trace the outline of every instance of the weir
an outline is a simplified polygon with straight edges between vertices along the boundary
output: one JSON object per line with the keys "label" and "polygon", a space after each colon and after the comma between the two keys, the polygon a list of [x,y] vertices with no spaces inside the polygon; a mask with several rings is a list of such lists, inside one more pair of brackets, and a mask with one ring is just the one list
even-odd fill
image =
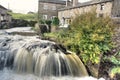
{"label": "weir", "polygon": [[18,51],[15,57],[14,64],[14,69],[19,72],[21,71],[24,72],[28,72],[33,73],[37,75],[42,77],[47,76],[86,76],[88,75],[86,70],[83,64],[79,58],[79,57],[72,53],[66,52],[62,52],[62,51],[58,45],[54,43],[47,41],[43,42],[45,41],[36,41],[28,43],[27,43],[22,46]]}
{"label": "weir", "polygon": [[[47,40],[42,40],[37,37],[39,36],[35,36],[27,35],[29,36],[14,35],[16,34],[12,35],[11,33],[16,31],[23,32],[27,31],[28,32],[30,28],[28,27],[25,27],[21,28],[16,28],[5,30],[0,30],[0,80],[98,80],[98,79],[88,76],[88,74],[85,68],[85,67],[80,59],[76,54],[66,50],[63,46]],[[99,80],[103,80],[105,79],[101,79]]]}
{"label": "weir", "polygon": [[0,39],[0,69],[8,68],[18,73],[29,73],[34,74],[40,77],[53,76],[80,76],[78,77],[88,76],[88,74],[83,64],[77,55],[69,51],[68,51],[63,47],[62,46],[50,41],[45,40],[41,40],[36,38],[31,37],[27,38],[20,36],[15,36],[17,37],[10,36],[12,37],[3,37],[3,39]]}

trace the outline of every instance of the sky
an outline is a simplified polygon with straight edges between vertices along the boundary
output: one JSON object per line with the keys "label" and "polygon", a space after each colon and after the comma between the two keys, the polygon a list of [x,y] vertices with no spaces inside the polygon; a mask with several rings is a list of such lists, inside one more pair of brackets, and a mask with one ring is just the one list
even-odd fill
{"label": "sky", "polygon": [[[0,5],[1,5],[7,8],[7,9],[11,9],[13,12],[22,13],[26,13],[30,11],[35,12],[37,12],[38,8],[38,0],[0,0]],[[83,2],[88,1],[90,0],[79,0],[79,2]]]}

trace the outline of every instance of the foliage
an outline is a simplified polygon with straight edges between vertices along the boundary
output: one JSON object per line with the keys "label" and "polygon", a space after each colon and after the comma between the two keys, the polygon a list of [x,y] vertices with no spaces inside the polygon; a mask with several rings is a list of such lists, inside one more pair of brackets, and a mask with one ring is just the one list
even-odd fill
{"label": "foliage", "polygon": [[54,19],[53,17],[52,24],[53,25],[58,26],[59,24],[59,20],[56,16]]}
{"label": "foliage", "polygon": [[120,64],[120,51],[118,52],[114,55],[109,57],[107,55],[104,59],[104,60],[108,60],[117,66],[119,66]]}
{"label": "foliage", "polygon": [[108,58],[108,60],[115,64],[115,65],[110,71],[110,75],[114,77],[116,74],[120,74],[120,51],[118,52],[114,55]]}
{"label": "foliage", "polygon": [[112,73],[120,73],[120,67],[116,67],[112,69],[111,72]]}
{"label": "foliage", "polygon": [[109,74],[111,78],[115,77],[115,75],[120,74],[120,51],[113,54],[114,55],[110,55],[108,56],[109,55],[104,55],[103,59],[105,59],[102,61],[106,61],[109,62],[113,64],[111,68],[110,69]]}
{"label": "foliage", "polygon": [[45,24],[45,21],[41,19],[42,20],[39,20],[40,25],[41,24]]}
{"label": "foliage", "polygon": [[110,72],[110,76],[113,77],[116,75],[114,74],[120,74],[120,67],[115,67],[113,68],[112,68]]}
{"label": "foliage", "polygon": [[44,37],[49,38],[56,38],[57,34],[53,33],[44,33]]}
{"label": "foliage", "polygon": [[12,25],[11,23],[12,27],[23,27],[28,25],[28,21],[19,19],[13,19],[12,21]]}
{"label": "foliage", "polygon": [[12,14],[13,20],[12,21],[12,25],[13,27],[17,27],[20,26],[18,27],[23,26],[28,26],[28,25],[33,27],[33,25],[34,27],[37,22],[37,15],[38,17],[37,13],[30,14],[26,14],[18,13],[8,12],[11,16]]}
{"label": "foliage", "polygon": [[37,21],[37,13],[31,14],[27,14],[17,13],[9,12],[10,15],[12,15],[13,19],[19,19],[31,21]]}
{"label": "foliage", "polygon": [[117,65],[120,65],[120,60],[119,60],[115,57],[113,56],[109,59],[111,59],[111,62]]}
{"label": "foliage", "polygon": [[36,21],[29,21],[29,26],[33,26],[31,27],[36,26],[34,25],[38,22]]}
{"label": "foliage", "polygon": [[45,22],[47,25],[51,25],[52,21],[50,20],[45,20]]}
{"label": "foliage", "polygon": [[115,27],[110,18],[106,17],[107,18],[97,18],[95,13],[86,13],[82,15],[77,15],[77,17],[72,21],[70,29],[64,29],[59,32],[57,32],[58,36],[56,36],[56,39],[63,44],[70,50],[74,51],[75,52],[82,58],[85,63],[89,62],[90,60],[93,63],[99,63],[100,59],[100,55],[103,55],[100,53],[103,53],[111,49],[113,46],[111,39],[113,34],[114,27]]}

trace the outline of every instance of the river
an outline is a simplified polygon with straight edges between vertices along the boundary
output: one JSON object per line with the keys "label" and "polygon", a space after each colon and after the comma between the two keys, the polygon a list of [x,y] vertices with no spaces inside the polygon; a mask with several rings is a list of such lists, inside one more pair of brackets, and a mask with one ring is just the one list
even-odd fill
{"label": "river", "polygon": [[31,30],[31,27],[26,27],[18,28],[20,27],[16,28],[0,30],[0,80],[105,80],[102,78],[98,79],[88,76],[88,75],[83,64],[82,63],[75,54],[70,53],[68,54],[64,54],[62,50],[53,42],[45,40],[41,40],[40,41],[39,36],[27,36],[15,34],[14,35],[10,33],[16,32],[25,33],[35,33],[33,32],[35,31]]}

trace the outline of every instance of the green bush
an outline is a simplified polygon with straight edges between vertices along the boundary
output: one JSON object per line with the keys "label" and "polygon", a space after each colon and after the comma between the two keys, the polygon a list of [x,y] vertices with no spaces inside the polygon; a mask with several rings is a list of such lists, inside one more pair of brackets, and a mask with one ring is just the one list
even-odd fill
{"label": "green bush", "polygon": [[59,20],[56,16],[54,19],[53,17],[52,24],[53,25],[58,26],[59,24]]}
{"label": "green bush", "polygon": [[68,49],[76,52],[82,59],[85,63],[89,62],[90,61],[93,63],[99,63],[100,59],[100,55],[105,52],[111,49],[113,46],[111,38],[112,38],[114,27],[115,27],[110,18],[106,17],[107,18],[97,18],[95,13],[86,13],[84,14],[79,16],[79,15],[72,21],[70,29],[65,31],[64,30],[58,33],[57,40],[65,45]]}
{"label": "green bush", "polygon": [[13,19],[12,21],[12,25],[11,23],[12,27],[24,27],[28,25],[30,23],[26,20],[20,19]]}
{"label": "green bush", "polygon": [[13,19],[19,19],[23,20],[32,21],[34,20],[35,22],[37,19],[37,13],[31,14],[26,14],[18,13],[8,12],[11,16],[12,14]]}
{"label": "green bush", "polygon": [[28,25],[32,27],[34,27],[37,22],[38,21],[29,21]]}
{"label": "green bush", "polygon": [[120,51],[115,54],[111,56],[106,56],[104,57],[104,61],[108,60],[109,61],[116,65],[116,66],[120,66]]}
{"label": "green bush", "polygon": [[43,20],[39,20],[40,25],[41,24],[45,24],[45,21]]}
{"label": "green bush", "polygon": [[110,76],[113,77],[117,74],[120,74],[120,67],[115,67],[111,69],[110,72]]}
{"label": "green bush", "polygon": [[45,23],[50,26],[52,22],[51,20],[45,20]]}

